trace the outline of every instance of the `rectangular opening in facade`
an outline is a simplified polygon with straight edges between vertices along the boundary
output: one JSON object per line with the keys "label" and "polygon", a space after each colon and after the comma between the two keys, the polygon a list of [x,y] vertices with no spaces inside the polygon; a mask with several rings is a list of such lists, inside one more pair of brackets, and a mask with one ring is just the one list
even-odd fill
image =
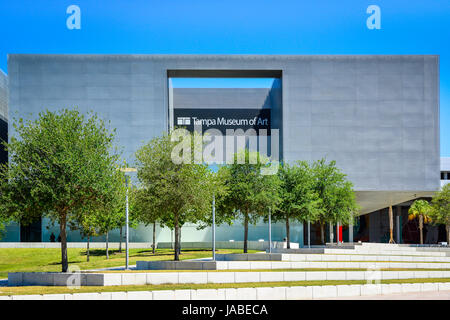
{"label": "rectangular opening in facade", "polygon": [[[256,150],[273,158],[281,159],[282,151],[281,145],[282,127],[282,84],[281,71],[267,70],[168,70],[169,113],[169,128],[182,127],[190,131],[201,129],[202,133],[206,132],[214,138],[221,134],[225,142],[231,131],[235,135],[245,135],[245,146],[252,150]],[[241,145],[236,139],[231,152],[228,144],[224,143],[223,160],[232,152],[237,152]]]}

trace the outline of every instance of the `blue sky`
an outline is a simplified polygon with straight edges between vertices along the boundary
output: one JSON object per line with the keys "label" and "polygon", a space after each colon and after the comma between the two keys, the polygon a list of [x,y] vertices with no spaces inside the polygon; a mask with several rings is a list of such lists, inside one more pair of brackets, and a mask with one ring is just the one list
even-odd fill
{"label": "blue sky", "polygon": [[[232,0],[222,1],[172,0],[168,1],[132,0],[85,0],[81,1],[49,0],[45,1],[31,0],[0,0],[0,69],[7,71],[7,53],[141,53],[258,54],[440,54],[441,96],[441,156],[450,156],[450,99],[450,0],[414,1],[377,0],[369,1],[330,0],[302,1]],[[81,8],[81,30],[68,30],[66,26],[66,8],[73,3]],[[381,30],[369,30],[366,26],[366,8],[373,3],[381,8]]]}

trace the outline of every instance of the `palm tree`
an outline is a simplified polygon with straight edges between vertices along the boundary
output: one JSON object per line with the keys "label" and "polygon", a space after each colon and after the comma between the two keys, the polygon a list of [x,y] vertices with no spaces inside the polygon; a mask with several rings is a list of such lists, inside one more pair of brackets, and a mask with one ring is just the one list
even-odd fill
{"label": "palm tree", "polygon": [[423,200],[416,200],[411,206],[408,211],[409,215],[407,219],[412,220],[418,217],[419,219],[420,240],[420,244],[423,244],[423,224],[426,223],[431,222],[431,218],[427,215],[429,214],[431,210],[431,206],[427,201]]}

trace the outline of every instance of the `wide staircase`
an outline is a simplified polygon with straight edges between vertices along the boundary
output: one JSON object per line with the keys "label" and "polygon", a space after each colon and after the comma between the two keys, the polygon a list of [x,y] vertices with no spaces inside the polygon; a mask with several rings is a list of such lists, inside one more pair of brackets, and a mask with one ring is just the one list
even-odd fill
{"label": "wide staircase", "polygon": [[[216,261],[205,259],[182,261],[138,261],[136,271],[110,272],[93,272],[80,274],[80,286],[183,285],[206,285],[209,289],[198,288],[181,291],[176,290],[165,290],[145,291],[146,299],[153,299],[175,297],[183,292],[185,298],[192,299],[311,299],[387,294],[395,293],[450,290],[450,247],[427,247],[386,244],[363,243],[343,246],[334,245],[323,248],[320,254],[316,249],[279,249],[272,253],[236,254],[216,254]],[[67,285],[68,278],[74,275],[57,273],[9,273],[8,285],[47,285],[60,286]]]}

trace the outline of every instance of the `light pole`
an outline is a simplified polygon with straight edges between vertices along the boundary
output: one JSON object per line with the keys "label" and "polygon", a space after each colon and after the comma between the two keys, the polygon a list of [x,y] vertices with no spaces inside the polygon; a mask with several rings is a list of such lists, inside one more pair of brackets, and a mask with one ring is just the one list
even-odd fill
{"label": "light pole", "polygon": [[138,171],[134,168],[122,168],[119,170],[125,173],[126,191],[126,264],[125,269],[128,270],[129,268],[129,214],[128,193],[128,178],[127,173],[131,172],[135,172]]}
{"label": "light pole", "polygon": [[269,206],[269,253],[272,253],[272,243],[271,226],[271,209]]}
{"label": "light pole", "polygon": [[215,195],[213,195],[212,206],[212,260],[214,261],[216,260],[215,245],[216,240],[215,239]]}

